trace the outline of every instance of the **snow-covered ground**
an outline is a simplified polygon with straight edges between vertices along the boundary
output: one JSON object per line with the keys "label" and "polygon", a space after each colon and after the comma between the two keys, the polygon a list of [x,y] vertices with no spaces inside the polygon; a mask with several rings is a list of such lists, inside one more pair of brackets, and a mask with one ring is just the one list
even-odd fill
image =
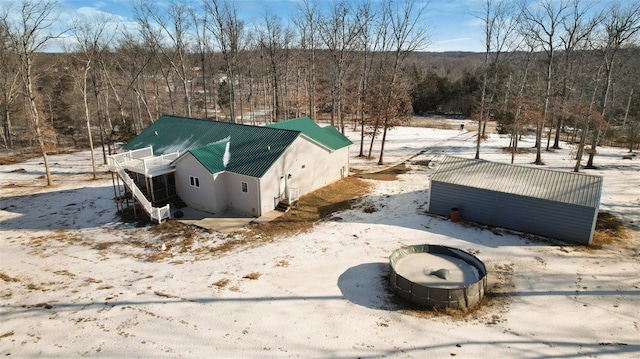
{"label": "snow-covered ground", "polygon": [[[372,181],[374,190],[357,205],[317,224],[312,231],[257,246],[241,246],[221,255],[206,249],[233,238],[223,234],[204,233],[162,252],[160,234],[119,222],[115,215],[111,178],[101,166],[101,180],[91,181],[91,165],[88,152],[50,157],[56,188],[44,188],[42,159],[0,167],[0,355],[14,357],[243,357],[360,358],[388,357],[417,358],[481,357],[502,358],[593,357],[640,358],[640,156],[632,160],[621,159],[626,150],[602,147],[595,161],[599,168],[587,172],[605,176],[600,210],[612,212],[630,226],[633,238],[601,249],[587,249],[498,230],[485,229],[424,214],[431,169],[424,165],[430,159],[435,165],[446,153],[471,158],[475,155],[474,133],[458,129],[398,128],[390,131],[384,160],[391,165],[410,159],[411,170],[394,181]],[[401,246],[426,243],[439,244],[468,250],[486,263],[492,282],[512,294],[468,317],[416,316],[399,309],[384,287],[390,253]],[[542,153],[548,169],[572,170],[575,147],[563,143],[561,150]],[[482,145],[481,158],[508,163],[511,155],[502,151],[509,139],[494,134]],[[357,158],[358,134],[349,134],[357,141],[352,150],[352,167],[360,169],[376,168],[375,162]],[[516,164],[531,164],[534,153],[516,156]],[[531,138],[520,144],[531,148]]]}

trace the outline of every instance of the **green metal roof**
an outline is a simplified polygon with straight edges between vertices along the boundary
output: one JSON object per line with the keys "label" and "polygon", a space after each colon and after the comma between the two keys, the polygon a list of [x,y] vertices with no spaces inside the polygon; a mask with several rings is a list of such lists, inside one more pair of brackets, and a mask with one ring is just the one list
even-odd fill
{"label": "green metal roof", "polygon": [[302,117],[281,122],[279,122],[267,125],[266,127],[274,128],[297,131],[301,132],[308,137],[332,150],[336,150],[353,144],[351,141],[332,126],[321,127],[308,117]]}
{"label": "green metal roof", "polygon": [[179,152],[182,156],[184,152],[195,150],[195,156],[211,173],[217,173],[222,163],[221,156],[224,152],[221,143],[225,141],[229,141],[229,159],[225,170],[231,172],[254,177],[262,177],[271,166],[293,142],[300,135],[300,131],[294,131],[262,126],[253,126],[173,116],[162,116],[131,141],[124,146],[124,150],[133,150],[151,146],[155,155]]}
{"label": "green metal roof", "polygon": [[209,172],[213,174],[222,172],[225,170],[226,166],[224,162],[224,155],[226,151],[227,145],[230,142],[227,140],[220,141],[221,142],[207,146],[196,149],[188,150]]}

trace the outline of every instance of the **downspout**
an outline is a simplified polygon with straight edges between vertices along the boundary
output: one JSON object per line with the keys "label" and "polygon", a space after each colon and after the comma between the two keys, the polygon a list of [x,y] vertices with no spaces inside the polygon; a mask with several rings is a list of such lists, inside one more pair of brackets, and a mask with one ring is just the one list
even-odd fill
{"label": "downspout", "polygon": [[259,218],[262,214],[262,209],[261,186],[261,180],[260,178],[256,178],[257,188],[257,192],[258,204],[257,209],[258,213],[257,214],[257,218]]}

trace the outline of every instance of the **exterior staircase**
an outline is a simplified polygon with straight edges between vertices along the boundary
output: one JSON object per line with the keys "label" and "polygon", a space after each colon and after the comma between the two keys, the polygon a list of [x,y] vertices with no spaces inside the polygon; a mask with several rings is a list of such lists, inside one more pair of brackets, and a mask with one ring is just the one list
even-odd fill
{"label": "exterior staircase", "polygon": [[283,202],[279,202],[274,210],[286,213],[291,207],[292,206],[288,203]]}
{"label": "exterior staircase", "polygon": [[171,219],[170,205],[168,204],[162,207],[154,207],[152,204],[139,187],[118,161],[110,161],[110,169],[115,172],[116,172],[119,177],[135,199],[139,202],[141,206],[151,219],[160,223],[165,219]]}
{"label": "exterior staircase", "polygon": [[281,194],[280,196],[275,198],[276,202],[275,210],[286,213],[288,211],[292,208],[297,208],[299,200],[298,189],[290,187]]}

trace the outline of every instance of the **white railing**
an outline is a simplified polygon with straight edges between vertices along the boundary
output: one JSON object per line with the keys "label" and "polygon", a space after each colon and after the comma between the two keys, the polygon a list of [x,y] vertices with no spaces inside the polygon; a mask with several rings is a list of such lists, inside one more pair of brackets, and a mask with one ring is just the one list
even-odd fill
{"label": "white railing", "polygon": [[172,152],[174,153],[165,154],[160,156],[156,156],[142,159],[142,168],[141,168],[144,172],[144,174],[148,174],[152,169],[156,169],[160,167],[168,167],[173,161],[179,157],[179,152]]}
{"label": "white railing", "polygon": [[146,157],[152,157],[153,153],[152,146],[140,149],[128,151],[118,154],[111,155],[107,157],[108,165],[110,170],[115,171],[120,167],[125,167],[128,163],[140,160]]}
{"label": "white railing", "polygon": [[158,156],[154,156],[152,146],[144,148],[125,152],[113,155],[107,157],[109,169],[112,171],[117,171],[118,167],[122,168],[126,168],[138,173],[148,175],[152,170],[156,170],[163,167],[168,167],[173,161],[179,157],[179,152],[175,152]]}
{"label": "white railing", "polygon": [[131,177],[127,174],[125,170],[120,166],[119,162],[115,162],[116,170],[119,176],[132,193],[134,197],[138,200],[142,207],[145,211],[149,215],[151,219],[156,221],[159,223],[166,218],[169,219],[171,218],[170,209],[170,205],[168,204],[163,207],[153,207],[151,202],[147,199]]}
{"label": "white railing", "polygon": [[288,204],[291,204],[299,200],[299,190],[296,188],[290,187],[284,190],[279,196],[274,198],[274,209],[281,202],[285,201],[285,199]]}
{"label": "white railing", "polygon": [[289,192],[287,197],[289,201],[290,204],[299,200],[299,192],[298,188],[288,188],[288,192]]}

